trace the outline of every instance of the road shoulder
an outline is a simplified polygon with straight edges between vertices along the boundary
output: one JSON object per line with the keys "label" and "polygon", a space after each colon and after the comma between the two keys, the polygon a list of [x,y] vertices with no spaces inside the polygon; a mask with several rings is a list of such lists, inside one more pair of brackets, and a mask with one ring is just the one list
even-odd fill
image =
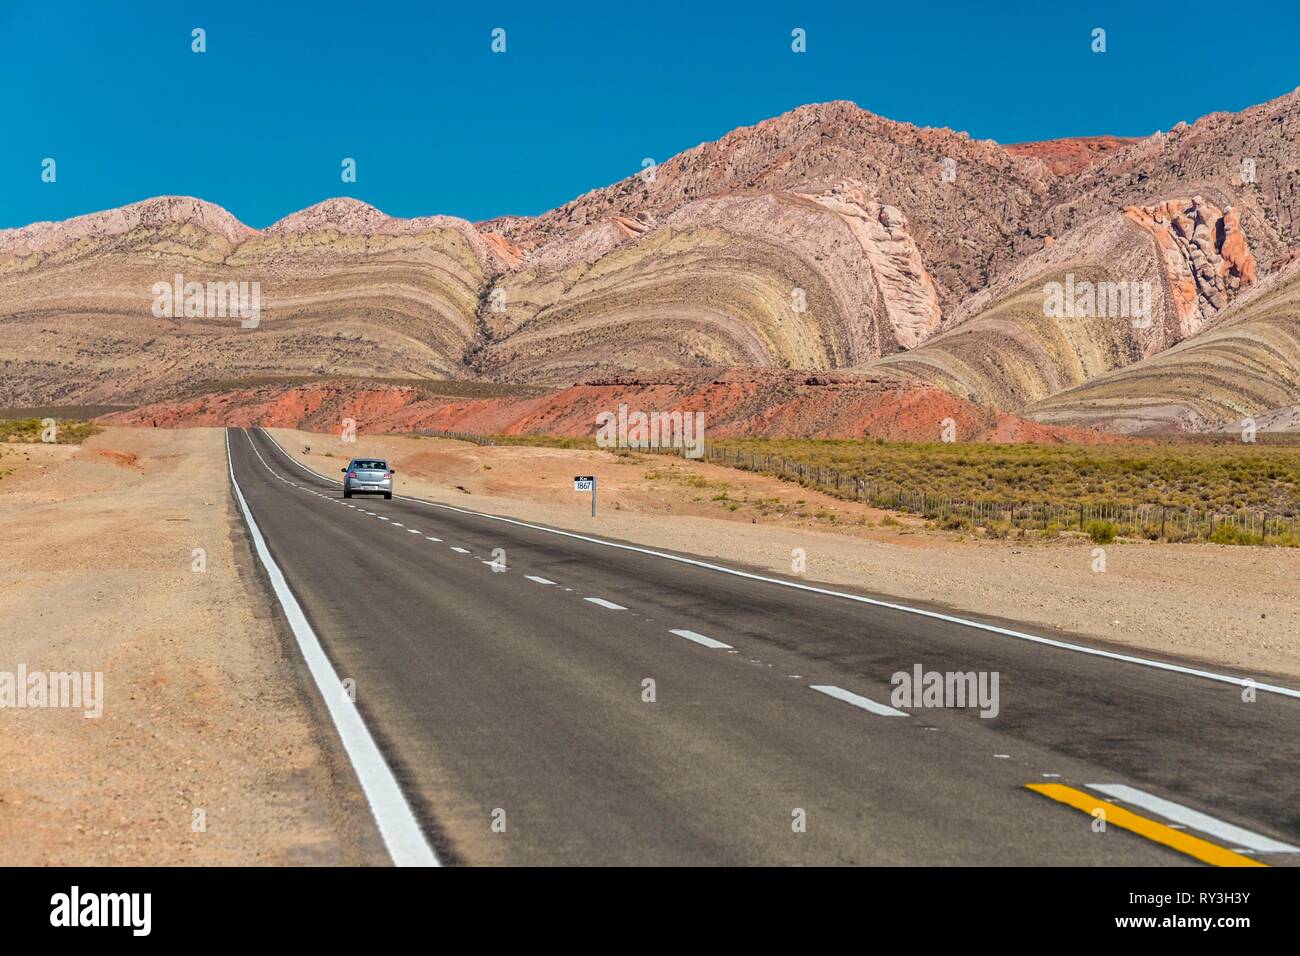
{"label": "road shoulder", "polygon": [[0,670],[103,673],[103,716],[87,718],[80,711],[51,707],[1,711],[0,759],[7,771],[0,783],[0,858],[8,865],[141,865],[384,864],[388,860],[356,782],[262,584],[230,491],[221,429],[149,430],[111,428],[77,448],[33,446],[7,458],[16,469],[0,483],[0,511],[13,546],[0,553],[0,612],[10,633]]}

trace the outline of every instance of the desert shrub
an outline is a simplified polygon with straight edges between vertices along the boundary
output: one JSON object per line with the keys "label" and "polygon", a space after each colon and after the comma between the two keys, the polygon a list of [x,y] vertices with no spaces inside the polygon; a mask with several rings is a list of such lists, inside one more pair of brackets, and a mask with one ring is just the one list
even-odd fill
{"label": "desert shrub", "polygon": [[1300,494],[1300,445],[1278,438],[1275,442],[1145,441],[1119,445],[915,443],[806,439],[750,439],[726,438],[709,443],[725,453],[739,452],[762,467],[769,455],[774,469],[780,460],[835,471],[870,484],[873,494],[888,494],[895,489],[905,489],[934,498],[993,501],[1018,505],[1091,506],[1164,505],[1174,508],[1291,512]]}
{"label": "desert shrub", "polygon": [[1218,544],[1239,545],[1261,544],[1261,535],[1250,532],[1234,523],[1225,522],[1218,525],[1208,539],[1212,542]]}
{"label": "desert shrub", "polygon": [[1086,523],[1084,531],[1095,544],[1110,544],[1117,538],[1117,530],[1114,523],[1108,520],[1094,519]]}

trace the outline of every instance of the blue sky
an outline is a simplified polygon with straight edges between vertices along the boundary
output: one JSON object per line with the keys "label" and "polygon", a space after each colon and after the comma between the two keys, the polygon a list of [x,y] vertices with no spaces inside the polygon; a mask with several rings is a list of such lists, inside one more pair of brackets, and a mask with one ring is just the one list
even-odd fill
{"label": "blue sky", "polygon": [[[507,213],[533,214],[638,171],[643,157],[663,158],[807,102],[846,98],[889,118],[952,128],[1004,142],[1105,133],[1140,136],[1216,110],[1238,110],[1300,86],[1300,1],[1258,0],[1239,8],[1221,3],[1043,2],[783,3],[766,2],[540,3],[335,2],[132,0],[0,0],[0,228],[71,216],[162,194],[191,194],[220,204],[256,228],[332,195],[354,195],[394,215],[453,214],[476,220]],[[357,183],[340,182],[342,158],[357,160]],[[807,53],[791,53],[791,29],[807,30]],[[190,52],[193,27],[207,30],[207,53]],[[1094,27],[1107,30],[1107,53],[1089,50]],[[506,54],[489,50],[494,27],[506,29]],[[57,161],[57,182],[40,181],[45,156]]]}

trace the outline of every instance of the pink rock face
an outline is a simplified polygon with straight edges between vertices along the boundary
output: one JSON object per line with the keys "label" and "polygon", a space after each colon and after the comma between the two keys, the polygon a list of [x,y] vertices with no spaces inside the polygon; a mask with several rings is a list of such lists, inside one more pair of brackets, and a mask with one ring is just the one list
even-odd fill
{"label": "pink rock face", "polygon": [[1199,195],[1189,199],[1174,199],[1148,206],[1127,206],[1124,215],[1148,232],[1160,251],[1180,327],[1180,338],[1198,332],[1211,317],[1226,307],[1237,293],[1256,281],[1256,264],[1241,227],[1238,213],[1230,207],[1223,211]]}
{"label": "pink rock face", "polygon": [[924,341],[940,327],[942,314],[935,284],[925,268],[919,248],[909,230],[906,218],[898,208],[870,201],[860,188],[843,183],[824,193],[805,197],[834,212],[842,219],[862,249],[872,269],[874,280],[895,338],[902,347],[910,349]]}

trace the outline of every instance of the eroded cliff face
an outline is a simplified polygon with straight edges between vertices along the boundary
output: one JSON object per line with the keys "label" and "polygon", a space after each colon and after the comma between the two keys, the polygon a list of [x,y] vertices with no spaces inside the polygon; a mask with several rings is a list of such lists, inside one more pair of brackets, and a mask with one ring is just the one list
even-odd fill
{"label": "eroded cliff face", "polygon": [[1235,210],[1230,207],[1222,210],[1199,195],[1189,199],[1173,199],[1155,205],[1126,207],[1123,214],[1151,234],[1162,253],[1162,261],[1180,326],[1181,338],[1193,335],[1202,329],[1209,319],[1226,307],[1238,293],[1256,281],[1256,264]]}
{"label": "eroded cliff face", "polygon": [[822,194],[806,197],[832,211],[841,218],[860,245],[872,270],[874,282],[889,325],[898,344],[907,350],[924,341],[939,328],[942,316],[937,290],[931,277],[925,268],[919,248],[900,209],[869,200],[860,186],[843,183]]}

